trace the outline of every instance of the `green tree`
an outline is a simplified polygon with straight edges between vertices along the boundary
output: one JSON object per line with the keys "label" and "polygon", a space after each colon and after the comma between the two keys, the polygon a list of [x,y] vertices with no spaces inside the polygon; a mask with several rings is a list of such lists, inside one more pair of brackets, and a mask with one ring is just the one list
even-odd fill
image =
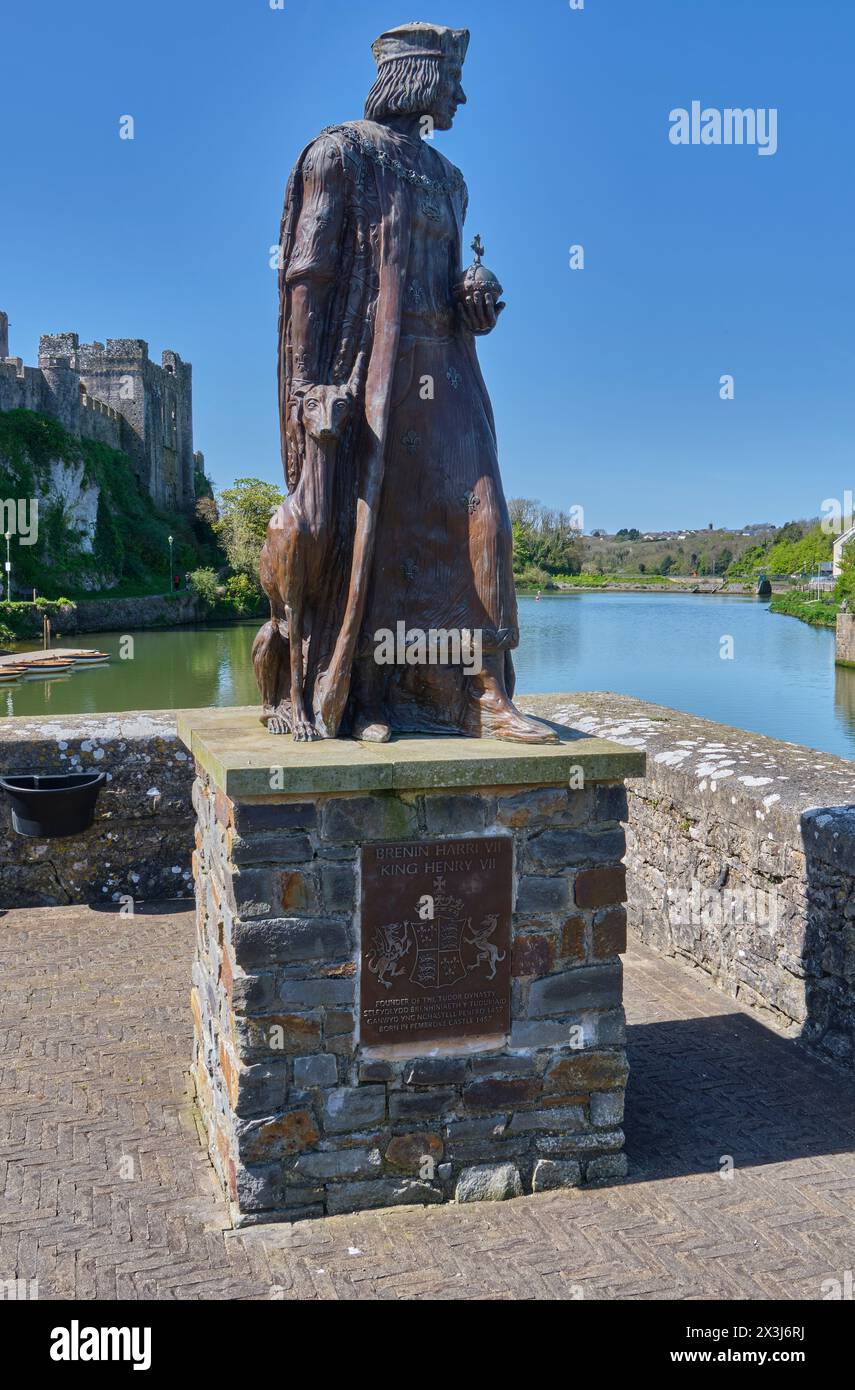
{"label": "green tree", "polygon": [[747,548],[740,557],[732,562],[728,571],[729,577],[736,578],[752,579],[758,569],[764,567],[768,549],[767,545],[763,543]]}
{"label": "green tree", "polygon": [[838,580],[835,593],[837,600],[841,602],[848,601],[851,609],[855,604],[855,540],[845,547],[842,562],[842,573]]}
{"label": "green tree", "polygon": [[[786,575],[803,572],[810,573],[815,572],[819,564],[832,558],[834,537],[823,532],[822,527],[819,524],[798,540],[780,540],[780,533],[776,536],[775,543],[765,557],[764,566],[770,574],[781,574]],[[786,532],[790,528],[783,528]]]}
{"label": "green tree", "polygon": [[541,571],[547,575],[576,575],[581,573],[583,557],[582,537],[568,514],[551,510],[530,499],[511,499],[509,505],[514,545],[514,572],[519,582],[521,576],[534,570]]}
{"label": "green tree", "polygon": [[804,527],[796,521],[793,521],[784,525],[777,533],[775,537],[775,545],[795,543],[803,539],[805,532]]}
{"label": "green tree", "polygon": [[190,573],[190,585],[193,592],[203,600],[209,607],[213,607],[217,601],[219,590],[219,582],[215,569],[202,567]]}
{"label": "green tree", "polygon": [[235,573],[245,575],[256,583],[261,552],[270,518],[285,497],[275,485],[253,478],[237,479],[234,486],[221,492],[219,498],[219,518],[214,524],[214,529],[223,547],[230,566]]}
{"label": "green tree", "polygon": [[520,574],[532,564],[532,556],[528,530],[522,520],[513,520],[512,524],[513,544],[513,565],[515,573]]}

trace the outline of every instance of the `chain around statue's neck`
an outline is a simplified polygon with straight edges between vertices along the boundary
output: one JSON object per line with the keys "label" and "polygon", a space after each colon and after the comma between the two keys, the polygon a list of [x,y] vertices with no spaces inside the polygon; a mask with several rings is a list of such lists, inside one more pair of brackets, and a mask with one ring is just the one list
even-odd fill
{"label": "chain around statue's neck", "polygon": [[[356,123],[326,127],[321,135],[339,133],[352,140],[364,156],[415,186],[450,195],[457,193],[466,185],[460,170],[453,169],[452,177],[446,180],[435,179],[408,166],[379,146],[366,139]],[[408,145],[414,148],[413,143],[389,126],[381,126],[387,133],[408,141]],[[418,146],[419,153],[424,142],[420,140]]]}

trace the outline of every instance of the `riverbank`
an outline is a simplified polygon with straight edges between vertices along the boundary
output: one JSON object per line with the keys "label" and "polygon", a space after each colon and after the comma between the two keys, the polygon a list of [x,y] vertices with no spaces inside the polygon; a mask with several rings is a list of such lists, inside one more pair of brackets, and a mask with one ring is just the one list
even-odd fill
{"label": "riverbank", "polygon": [[14,651],[34,637],[41,641],[45,617],[50,620],[53,638],[98,632],[124,632],[172,629],[210,625],[215,626],[252,619],[262,620],[267,614],[267,600],[256,609],[243,611],[227,600],[212,604],[191,590],[182,590],[171,594],[147,595],[76,600],[63,599],[52,601],[41,599],[31,603],[0,603],[0,651]]}
{"label": "riverbank", "polygon": [[770,613],[793,617],[812,626],[824,628],[835,629],[840,604],[832,598],[826,599],[811,599],[803,591],[783,593],[773,598],[770,605]]}
{"label": "riverbank", "polygon": [[169,628],[203,623],[208,609],[197,595],[187,590],[171,594],[73,601],[66,599],[51,601],[42,599],[29,603],[0,603],[0,626],[5,630],[0,649],[9,651],[32,638],[41,639],[45,618],[50,621],[53,638],[95,632]]}
{"label": "riverbank", "polygon": [[[591,591],[596,592],[670,594],[675,593],[693,594],[728,595],[743,597],[757,597],[757,584],[753,582],[731,581],[718,577],[701,578],[697,577],[646,576],[633,577],[582,575],[555,579],[553,588],[539,590],[518,585],[517,592],[519,596],[532,597],[539,592],[553,594]],[[785,594],[788,590],[786,584],[773,584],[773,593]]]}

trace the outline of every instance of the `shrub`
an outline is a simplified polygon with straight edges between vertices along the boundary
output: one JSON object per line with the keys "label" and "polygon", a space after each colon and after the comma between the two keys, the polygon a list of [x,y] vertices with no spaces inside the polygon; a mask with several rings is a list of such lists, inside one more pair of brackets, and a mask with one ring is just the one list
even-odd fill
{"label": "shrub", "polygon": [[834,596],[841,602],[848,601],[851,609],[855,604],[855,540],[845,547],[842,563],[842,573],[838,580]]}
{"label": "shrub", "polygon": [[211,568],[200,568],[189,574],[190,586],[193,592],[206,604],[212,607],[216,604],[220,595],[220,584],[216,571]]}
{"label": "shrub", "polygon": [[257,610],[261,599],[261,593],[259,587],[251,581],[247,575],[241,573],[233,576],[226,581],[226,602],[237,613],[242,616],[249,616]]}
{"label": "shrub", "polygon": [[534,566],[528,566],[515,576],[517,587],[527,589],[551,590],[557,587],[550,574],[541,568]]}

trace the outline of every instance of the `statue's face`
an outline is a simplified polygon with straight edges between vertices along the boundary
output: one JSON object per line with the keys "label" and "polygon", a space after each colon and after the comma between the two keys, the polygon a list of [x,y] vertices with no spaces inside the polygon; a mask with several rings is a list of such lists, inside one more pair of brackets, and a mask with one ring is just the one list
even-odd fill
{"label": "statue's face", "polygon": [[440,130],[447,130],[452,127],[457,110],[460,105],[466,104],[467,98],[462,86],[462,68],[460,63],[454,60],[448,60],[443,63],[443,79],[430,113],[434,121],[435,127]]}

